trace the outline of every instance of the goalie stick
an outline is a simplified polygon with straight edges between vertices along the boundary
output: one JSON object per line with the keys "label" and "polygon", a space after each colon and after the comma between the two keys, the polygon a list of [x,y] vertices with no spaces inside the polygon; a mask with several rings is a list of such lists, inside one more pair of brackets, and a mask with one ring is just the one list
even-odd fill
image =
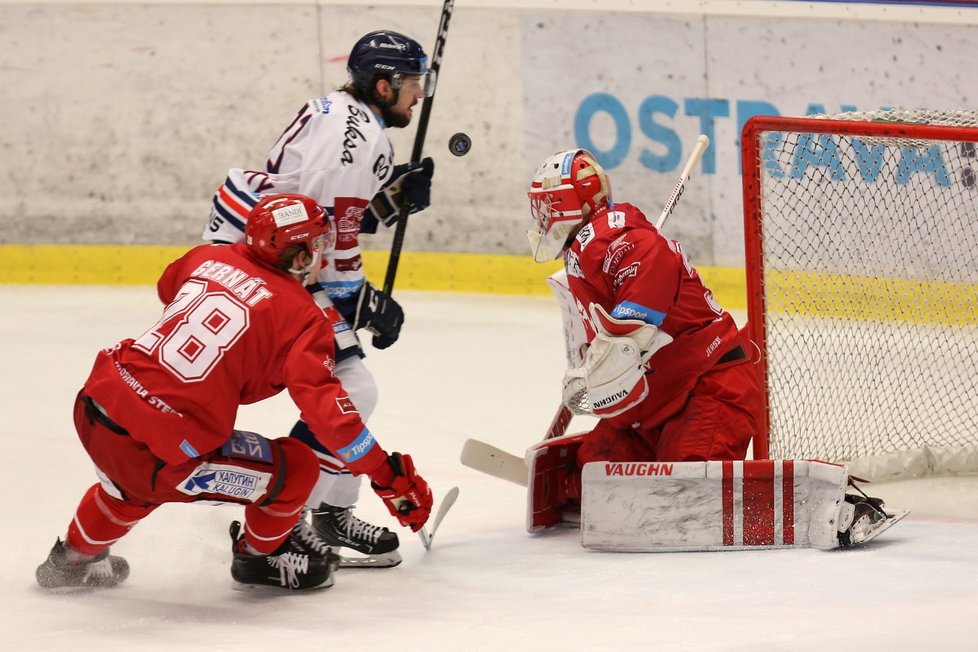
{"label": "goalie stick", "polygon": [[[429,70],[435,74],[435,86],[430,96],[424,99],[422,106],[417,130],[410,162],[411,169],[420,165],[421,157],[431,111],[438,80],[437,76],[440,69],[443,52],[455,0],[444,0],[437,36],[433,50]],[[399,211],[383,288],[384,292],[389,295],[392,293],[395,278],[406,231],[408,213],[409,207],[405,204]]]}

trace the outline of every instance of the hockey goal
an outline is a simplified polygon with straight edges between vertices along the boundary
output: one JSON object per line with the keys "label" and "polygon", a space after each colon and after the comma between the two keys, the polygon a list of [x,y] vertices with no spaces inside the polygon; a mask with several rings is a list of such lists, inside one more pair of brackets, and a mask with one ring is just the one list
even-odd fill
{"label": "hockey goal", "polygon": [[894,479],[924,475],[978,471],[978,160],[978,111],[883,111],[802,118],[759,117],[749,120],[742,133],[742,154],[749,322],[752,339],[761,347],[768,408],[762,435],[754,443],[754,458],[795,459],[811,458],[846,463],[853,475],[874,479]]}

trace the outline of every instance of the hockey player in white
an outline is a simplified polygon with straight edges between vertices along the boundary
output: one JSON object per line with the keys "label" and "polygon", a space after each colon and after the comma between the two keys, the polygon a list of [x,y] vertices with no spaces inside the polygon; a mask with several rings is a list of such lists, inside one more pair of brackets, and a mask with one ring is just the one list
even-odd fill
{"label": "hockey player in white", "polygon": [[[415,40],[392,31],[375,31],[362,36],[353,47],[348,62],[350,80],[343,88],[307,102],[271,148],[263,170],[232,169],[214,197],[211,215],[202,237],[207,241],[232,243],[243,240],[248,211],[265,193],[299,193],[312,197],[332,215],[337,229],[336,247],[319,276],[321,291],[314,293],[320,305],[333,310],[337,349],[335,372],[366,422],[377,404],[376,382],[362,360],[364,354],[355,332],[365,328],[373,333],[372,346],[385,349],[397,340],[404,316],[399,304],[364,278],[358,237],[360,233],[374,233],[379,223],[392,224],[402,206],[414,213],[429,206],[433,161],[426,157],[418,166],[394,165],[394,151],[385,129],[409,126],[414,106],[435,88],[425,52]],[[332,546],[349,548],[367,556],[344,557],[346,565],[388,567],[401,563],[396,533],[363,521],[351,513],[359,493],[360,480],[351,474],[338,456],[323,447],[301,419],[289,434],[311,446],[320,460],[321,475],[308,503],[314,528]]]}

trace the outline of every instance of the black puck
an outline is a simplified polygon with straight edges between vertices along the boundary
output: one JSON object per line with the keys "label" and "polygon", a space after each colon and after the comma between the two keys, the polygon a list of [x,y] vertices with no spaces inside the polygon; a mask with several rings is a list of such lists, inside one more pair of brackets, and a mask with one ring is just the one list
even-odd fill
{"label": "black puck", "polygon": [[452,154],[459,157],[466,155],[470,151],[472,143],[468,135],[459,131],[450,137],[449,144],[449,149]]}

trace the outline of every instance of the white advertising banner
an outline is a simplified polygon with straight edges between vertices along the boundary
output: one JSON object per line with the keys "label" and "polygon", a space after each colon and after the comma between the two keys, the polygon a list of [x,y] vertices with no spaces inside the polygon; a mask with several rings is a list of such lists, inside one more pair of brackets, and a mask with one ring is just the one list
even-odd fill
{"label": "white advertising banner", "polygon": [[970,26],[859,22],[828,19],[620,14],[527,14],[524,25],[523,60],[528,171],[552,151],[576,146],[590,149],[610,174],[616,199],[636,204],[653,219],[658,216],[699,133],[707,134],[712,141],[664,231],[683,241],[695,264],[735,266],[743,265],[743,241],[739,138],[742,125],[753,115],[800,115],[886,108],[972,108],[975,103],[973,88],[978,88],[978,27]]}

